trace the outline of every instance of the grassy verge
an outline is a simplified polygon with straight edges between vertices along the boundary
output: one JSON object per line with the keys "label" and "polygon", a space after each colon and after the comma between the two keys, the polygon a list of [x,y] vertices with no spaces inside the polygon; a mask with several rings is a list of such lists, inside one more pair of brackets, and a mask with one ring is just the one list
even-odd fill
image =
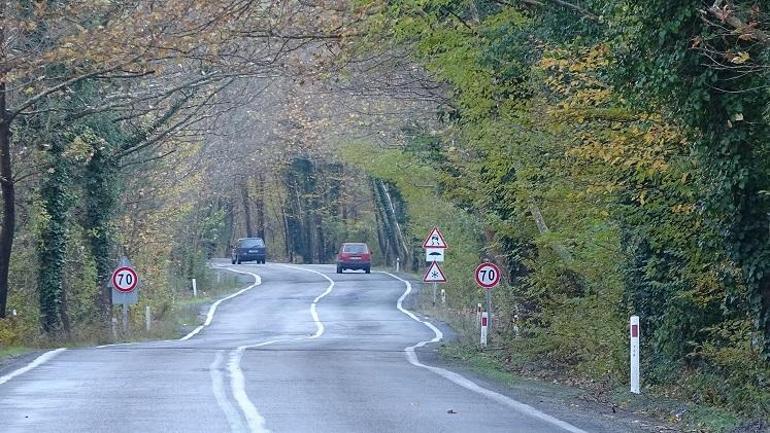
{"label": "grassy verge", "polygon": [[4,362],[25,354],[34,351],[35,349],[29,347],[21,346],[8,346],[4,347],[0,347],[0,364],[1,366]]}
{"label": "grassy verge", "polygon": [[143,327],[144,322],[140,320],[133,326],[139,329],[123,339],[125,341],[135,341],[177,338],[201,324],[203,320],[201,313],[205,306],[210,304],[223,297],[250,284],[250,280],[246,277],[226,271],[212,270],[213,274],[219,273],[218,278],[211,278],[206,287],[202,285],[197,297],[187,294],[176,298],[167,310],[158,315],[154,315],[150,331],[145,331]]}
{"label": "grassy verge", "polygon": [[[626,384],[600,383],[578,379],[572,374],[554,374],[553,369],[547,372],[533,361],[535,357],[528,353],[513,353],[500,347],[491,346],[482,351],[477,344],[477,329],[474,322],[439,303],[434,306],[432,302],[432,292],[430,286],[425,286],[412,301],[411,307],[423,314],[437,319],[449,325],[456,334],[453,339],[440,347],[439,352],[441,359],[448,364],[458,366],[502,386],[522,391],[531,391],[538,395],[547,394],[567,406],[578,401],[618,412],[630,417],[637,417],[667,424],[659,431],[674,431],[708,433],[762,433],[770,431],[767,424],[760,420],[748,420],[726,410],[670,397],[673,393],[671,389],[660,387],[645,390],[643,394],[637,396],[630,393]],[[419,281],[420,276],[408,275],[412,281]]]}
{"label": "grassy verge", "polygon": [[628,387],[586,382],[576,386],[571,384],[571,378],[549,376],[549,382],[542,378],[523,375],[520,371],[531,371],[536,370],[530,365],[521,370],[510,358],[505,352],[492,347],[482,351],[477,345],[455,340],[444,345],[439,350],[440,355],[445,362],[460,366],[480,376],[513,389],[528,389],[558,397],[566,405],[578,401],[587,402],[633,416],[656,420],[674,427],[680,431],[705,433],[752,432],[764,432],[761,422],[743,419],[725,410],[683,401],[668,397],[665,389],[650,390],[637,396],[628,393]]}
{"label": "grassy verge", "polygon": [[[186,291],[179,292],[169,301],[151,304],[151,326],[148,332],[145,327],[145,304],[141,303],[129,309],[129,332],[124,334],[119,323],[117,331],[118,335],[115,339],[105,334],[103,327],[79,327],[66,338],[46,338],[33,331],[29,331],[24,334],[32,337],[24,339],[13,333],[14,328],[0,328],[0,337],[6,336],[8,338],[0,338],[0,366],[27,353],[61,347],[87,347],[100,344],[145,341],[163,339],[175,339],[202,323],[201,312],[205,306],[222,297],[246,286],[251,281],[246,277],[226,271],[211,269],[206,274],[206,278],[199,279],[198,297],[194,297]],[[5,326],[20,325],[24,323],[18,321],[7,322]]]}

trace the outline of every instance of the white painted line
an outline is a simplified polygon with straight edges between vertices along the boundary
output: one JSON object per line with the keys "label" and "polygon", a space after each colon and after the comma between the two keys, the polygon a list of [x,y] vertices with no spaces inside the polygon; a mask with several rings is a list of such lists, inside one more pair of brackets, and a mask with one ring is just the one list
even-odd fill
{"label": "white painted line", "polygon": [[123,343],[117,343],[107,344],[96,346],[94,347],[97,349],[112,347],[123,346],[127,346],[137,344],[136,342],[125,342]]}
{"label": "white painted line", "polygon": [[234,399],[240,408],[247,422],[250,433],[270,433],[265,424],[265,419],[259,413],[256,407],[249,398],[246,391],[244,374],[240,367],[240,362],[244,352],[248,348],[255,348],[269,345],[277,342],[280,340],[273,340],[257,344],[240,346],[230,353],[227,366],[230,377],[230,383]]}
{"label": "white painted line", "polygon": [[224,375],[222,371],[224,355],[222,350],[216,352],[215,361],[210,365],[209,369],[212,382],[212,386],[213,392],[219,406],[225,414],[231,433],[237,433],[244,432],[244,427],[240,415],[237,410],[230,402],[227,396],[224,383]]}
{"label": "white painted line", "polygon": [[225,269],[238,273],[249,275],[253,277],[255,281],[254,283],[239,291],[230,295],[220,299],[213,303],[209,309],[206,319],[203,324],[197,327],[192,331],[178,340],[183,341],[190,339],[201,331],[205,327],[210,325],[212,321],[217,308],[222,302],[238,296],[252,289],[257,286],[261,285],[262,282],[260,276],[251,272],[238,270],[230,267],[225,268]]}
{"label": "white painted line", "polygon": [[285,267],[317,274],[330,282],[324,291],[311,302],[310,312],[316,327],[316,331],[312,336],[306,337],[270,340],[265,342],[249,345],[243,345],[230,352],[227,366],[230,377],[230,383],[233,396],[247,421],[248,426],[250,433],[264,433],[269,432],[265,425],[265,420],[259,413],[254,403],[250,400],[246,391],[245,378],[240,363],[244,353],[248,349],[267,346],[275,343],[317,338],[324,334],[325,328],[317,312],[317,305],[323,298],[331,293],[335,284],[334,280],[322,273],[317,271],[288,265],[280,265]]}
{"label": "white painted line", "polygon": [[59,348],[45,353],[41,355],[25,366],[14,371],[4,376],[0,377],[0,385],[6,383],[12,379],[25,373],[41,365],[50,360],[62,352],[66,350],[66,348]]}
{"label": "white painted line", "polygon": [[397,308],[412,319],[421,323],[431,329],[435,335],[433,339],[422,341],[404,349],[407,359],[411,364],[428,370],[462,387],[482,395],[488,398],[513,409],[529,417],[536,418],[572,433],[588,433],[579,428],[545,413],[531,406],[491,390],[482,387],[472,381],[457,373],[441,368],[422,364],[418,359],[415,349],[440,341],[443,337],[442,332],[430,322],[421,320],[414,314],[403,307],[403,301],[412,291],[411,283],[391,273],[382,272],[404,283],[406,287],[405,291],[397,301]]}
{"label": "white painted line", "polygon": [[311,304],[310,309],[311,314],[317,329],[315,334],[310,337],[314,339],[320,337],[325,331],[325,327],[323,323],[320,319],[317,310],[317,305],[319,301],[331,293],[335,285],[335,281],[322,272],[310,269],[287,265],[282,266],[302,271],[314,273],[321,276],[329,282],[329,284],[324,292],[317,296]]}

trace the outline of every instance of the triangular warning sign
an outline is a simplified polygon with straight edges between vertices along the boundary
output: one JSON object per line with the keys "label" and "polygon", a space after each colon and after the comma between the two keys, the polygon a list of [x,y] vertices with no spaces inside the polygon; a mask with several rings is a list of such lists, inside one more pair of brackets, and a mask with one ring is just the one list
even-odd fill
{"label": "triangular warning sign", "polygon": [[447,281],[443,271],[439,266],[437,262],[432,262],[424,276],[423,281],[429,283],[446,283]]}
{"label": "triangular warning sign", "polygon": [[425,248],[447,248],[447,245],[442,233],[441,232],[438,227],[434,227],[428,236],[425,240],[423,246]]}

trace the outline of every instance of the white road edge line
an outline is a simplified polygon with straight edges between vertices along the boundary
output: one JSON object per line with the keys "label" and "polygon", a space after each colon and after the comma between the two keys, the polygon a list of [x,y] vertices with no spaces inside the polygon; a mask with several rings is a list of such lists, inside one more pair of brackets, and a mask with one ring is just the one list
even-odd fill
{"label": "white road edge line", "polygon": [[125,342],[123,343],[115,343],[100,345],[94,347],[97,349],[106,348],[110,347],[127,346],[131,345],[138,344],[137,342]]}
{"label": "white road edge line", "polygon": [[383,273],[404,283],[407,288],[397,301],[397,308],[402,312],[414,320],[421,323],[431,329],[435,335],[433,339],[422,341],[404,349],[408,360],[412,365],[426,369],[456,384],[511,408],[523,414],[546,422],[572,433],[588,433],[573,425],[545,413],[531,406],[491,390],[484,388],[472,381],[457,373],[438,367],[422,364],[418,359],[415,349],[440,341],[443,337],[443,333],[430,322],[421,320],[414,314],[403,307],[403,301],[413,290],[410,282],[395,275],[387,272]]}
{"label": "white road edge line", "polygon": [[61,348],[53,350],[44,353],[25,366],[18,369],[4,376],[0,377],[0,385],[4,384],[12,379],[25,373],[41,365],[50,360],[62,352],[66,350],[66,348]]}
{"label": "white road edge line", "polygon": [[261,276],[250,272],[238,270],[230,267],[221,267],[223,268],[237,273],[249,275],[256,279],[254,283],[237,292],[222,298],[213,303],[210,307],[205,320],[203,324],[198,326],[192,331],[178,340],[181,341],[185,341],[191,338],[203,330],[205,327],[210,325],[213,320],[214,315],[218,306],[223,302],[238,296],[262,284]]}
{"label": "white road edge line", "polygon": [[240,415],[237,410],[230,402],[225,391],[224,376],[221,370],[224,358],[222,349],[221,350],[216,353],[215,359],[209,367],[210,375],[212,382],[212,390],[219,406],[225,414],[231,432],[236,433],[244,432],[244,427]]}

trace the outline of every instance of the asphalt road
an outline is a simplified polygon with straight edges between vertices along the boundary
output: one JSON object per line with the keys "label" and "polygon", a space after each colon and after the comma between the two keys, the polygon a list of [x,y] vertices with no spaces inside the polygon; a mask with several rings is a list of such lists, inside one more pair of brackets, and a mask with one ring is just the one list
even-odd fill
{"label": "asphalt road", "polygon": [[438,339],[438,331],[398,304],[405,296],[407,283],[383,272],[334,274],[334,266],[241,265],[232,268],[256,274],[261,283],[219,304],[208,325],[181,340],[66,350],[15,377],[0,379],[0,432],[23,432],[252,432],[300,433],[391,432],[481,432],[530,433],[591,431],[591,426],[572,424],[485,388],[453,372],[423,363],[419,346]]}

